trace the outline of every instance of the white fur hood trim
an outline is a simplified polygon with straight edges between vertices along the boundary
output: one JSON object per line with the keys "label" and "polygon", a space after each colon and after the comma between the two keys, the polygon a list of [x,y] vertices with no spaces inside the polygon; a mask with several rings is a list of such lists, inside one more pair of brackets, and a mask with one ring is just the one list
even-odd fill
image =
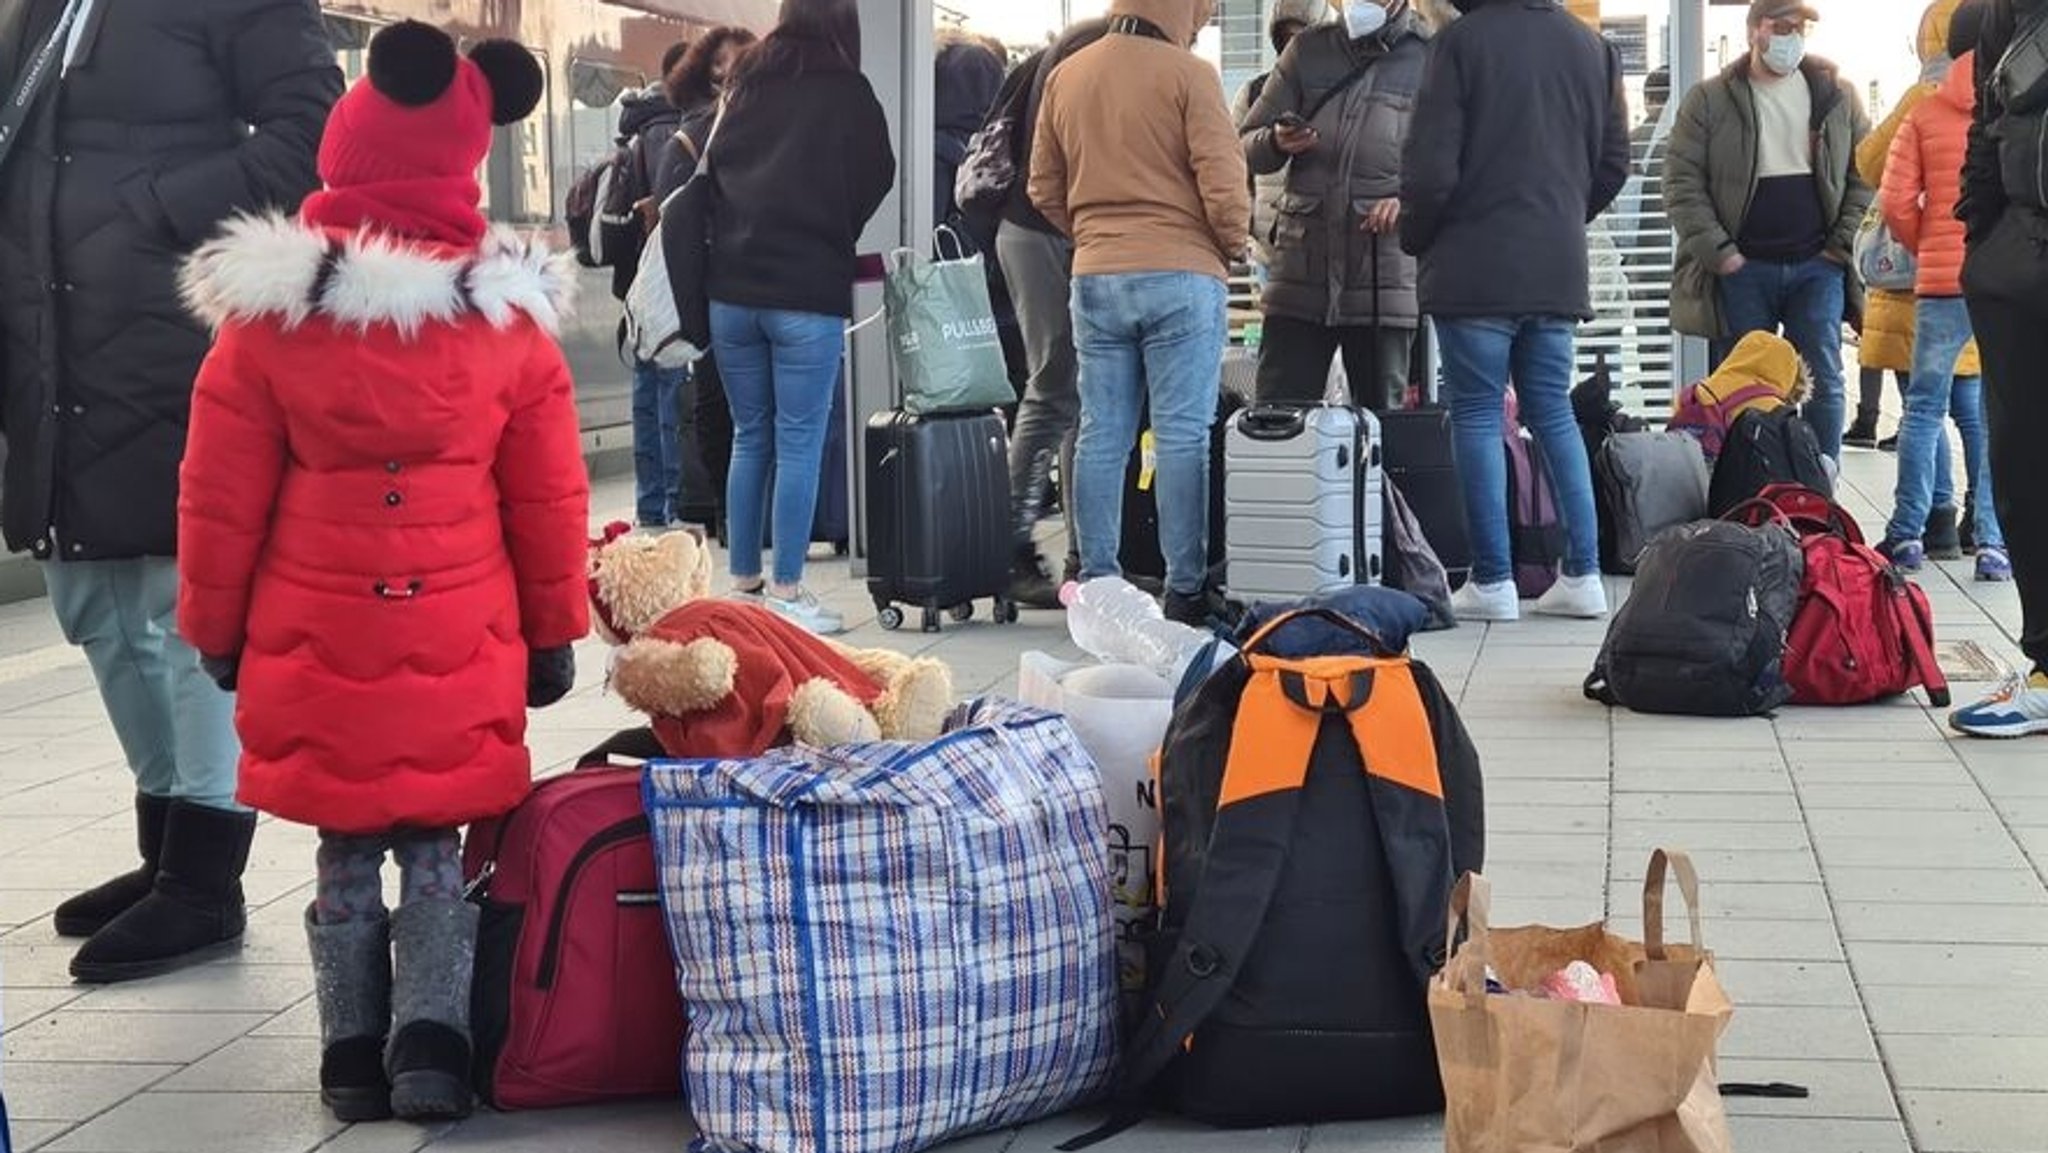
{"label": "white fur hood trim", "polygon": [[409,338],[431,323],[455,324],[467,313],[479,315],[495,328],[506,329],[522,313],[553,334],[572,310],[576,279],[568,257],[504,228],[493,229],[472,258],[459,259],[404,241],[361,232],[341,243],[339,257],[314,298],[330,236],[279,215],[236,217],[185,262],[179,278],[184,302],[193,313],[216,330],[227,322],[272,317],[291,329],[316,314],[357,331],[388,322]]}

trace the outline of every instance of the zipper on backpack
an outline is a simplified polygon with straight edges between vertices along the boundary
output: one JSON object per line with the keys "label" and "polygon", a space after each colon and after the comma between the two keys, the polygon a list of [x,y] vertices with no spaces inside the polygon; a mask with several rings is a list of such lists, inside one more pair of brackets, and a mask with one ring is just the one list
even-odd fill
{"label": "zipper on backpack", "polygon": [[571,896],[583,870],[601,853],[620,844],[648,834],[650,829],[648,818],[643,814],[623,820],[601,830],[582,846],[571,859],[557,888],[555,905],[551,913],[543,950],[536,974],[536,986],[543,989],[551,988],[558,966]]}

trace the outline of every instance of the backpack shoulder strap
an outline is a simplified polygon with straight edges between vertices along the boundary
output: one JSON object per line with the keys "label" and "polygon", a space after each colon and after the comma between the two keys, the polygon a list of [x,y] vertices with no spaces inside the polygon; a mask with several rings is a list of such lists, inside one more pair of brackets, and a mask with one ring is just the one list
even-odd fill
{"label": "backpack shoulder strap", "polygon": [[1952,702],[1952,693],[1947,679],[1932,648],[1933,622],[1924,601],[1914,594],[1914,589],[1906,578],[1895,571],[1889,577],[1893,584],[1889,592],[1897,625],[1903,635],[1908,657],[1928,695],[1931,705],[1936,708],[1948,708]]}

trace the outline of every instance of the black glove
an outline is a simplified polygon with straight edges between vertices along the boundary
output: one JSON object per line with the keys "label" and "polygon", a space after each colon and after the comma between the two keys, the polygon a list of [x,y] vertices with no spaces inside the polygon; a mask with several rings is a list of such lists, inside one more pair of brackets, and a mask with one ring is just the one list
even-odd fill
{"label": "black glove", "polygon": [[527,705],[533,709],[542,709],[561,701],[571,690],[575,684],[576,668],[573,647],[563,646],[558,648],[529,650]]}
{"label": "black glove", "polygon": [[232,693],[236,692],[240,658],[239,654],[229,657],[200,656],[202,669],[216,684],[223,692]]}

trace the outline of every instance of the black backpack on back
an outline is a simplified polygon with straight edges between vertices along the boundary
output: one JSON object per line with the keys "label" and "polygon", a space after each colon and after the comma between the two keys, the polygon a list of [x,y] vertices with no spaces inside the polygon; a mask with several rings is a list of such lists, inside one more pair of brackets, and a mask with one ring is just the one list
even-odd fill
{"label": "black backpack on back", "polygon": [[1614,619],[1585,690],[1588,699],[1645,713],[1739,718],[1768,714],[1791,699],[1792,691],[1783,673],[1787,638],[1798,605],[1806,564],[1798,541],[1780,525],[1755,528],[1724,521],[1702,521],[1665,532],[1651,543],[1640,559],[1633,589]]}
{"label": "black backpack on back", "polygon": [[1751,410],[1744,412],[1730,429],[1713,471],[1709,497],[1710,514],[1717,518],[1760,495],[1766,488],[1780,484],[1795,484],[1833,498],[1834,480],[1812,427],[1791,408],[1780,408],[1769,411]]}

